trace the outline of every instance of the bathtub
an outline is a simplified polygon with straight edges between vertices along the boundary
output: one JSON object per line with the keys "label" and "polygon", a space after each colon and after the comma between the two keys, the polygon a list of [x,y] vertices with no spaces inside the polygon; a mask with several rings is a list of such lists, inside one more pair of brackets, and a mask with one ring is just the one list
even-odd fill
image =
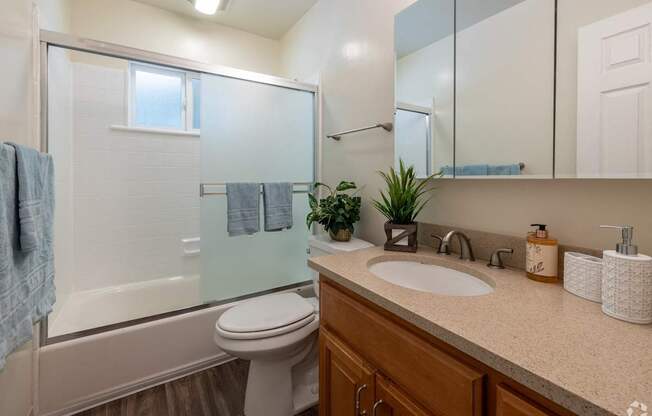
{"label": "bathtub", "polygon": [[[61,416],[73,414],[198,371],[230,361],[232,357],[217,348],[213,341],[214,325],[224,311],[242,301],[238,300],[173,316],[47,345],[40,349],[38,363],[39,370],[36,414],[44,416]],[[191,278],[167,279],[162,282],[145,282],[121,288],[105,289],[86,294],[70,304],[68,322],[75,322],[80,325],[94,325],[111,316],[114,323],[116,314],[128,313],[105,302],[118,300],[126,301],[129,296],[138,296],[140,301],[147,299],[154,293],[178,296],[181,305],[184,291],[180,289],[186,284],[190,288],[198,283]],[[311,281],[279,289],[279,293],[293,291],[305,297],[315,296]],[[91,302],[99,301],[98,310],[91,312],[92,317],[74,316],[75,311],[92,309],[87,305]],[[153,307],[149,301],[136,312],[141,314]],[[63,307],[55,321],[65,316]],[[149,291],[146,298],[143,291]]]}
{"label": "bathtub", "polygon": [[163,278],[85,291],[74,292],[67,297],[54,318],[49,321],[48,333],[50,337],[56,337],[62,335],[86,330],[192,307],[201,304],[199,282],[199,275]]}

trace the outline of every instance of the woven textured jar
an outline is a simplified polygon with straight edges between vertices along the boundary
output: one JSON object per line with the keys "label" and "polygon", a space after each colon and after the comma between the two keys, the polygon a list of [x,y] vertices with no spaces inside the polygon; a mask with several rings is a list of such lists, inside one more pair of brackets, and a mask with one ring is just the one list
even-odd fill
{"label": "woven textured jar", "polygon": [[602,309],[604,313],[615,318],[634,323],[643,324],[652,323],[652,258],[644,255],[628,256],[610,250],[604,252],[603,263],[602,292]]}
{"label": "woven textured jar", "polygon": [[563,284],[565,289],[570,293],[591,301],[600,303],[602,300],[602,270],[603,268],[602,259],[592,256],[580,253],[572,252],[566,252],[564,256],[564,277]]}

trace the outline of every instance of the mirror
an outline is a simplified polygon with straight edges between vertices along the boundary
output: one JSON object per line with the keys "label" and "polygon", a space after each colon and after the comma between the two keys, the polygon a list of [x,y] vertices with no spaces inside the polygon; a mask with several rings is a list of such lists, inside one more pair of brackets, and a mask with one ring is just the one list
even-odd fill
{"label": "mirror", "polygon": [[555,2],[550,0],[456,0],[456,112],[455,135],[455,177],[553,178],[555,27]]}
{"label": "mirror", "polygon": [[398,14],[395,19],[396,74],[395,151],[396,164],[400,158],[414,166],[421,177],[441,171],[447,177],[500,178],[553,178],[555,31],[555,0],[419,0]]}
{"label": "mirror", "polygon": [[652,178],[652,47],[651,38],[652,16],[652,2],[648,0],[558,0],[558,45],[556,151],[556,178]]}
{"label": "mirror", "polygon": [[454,37],[454,0],[419,0],[395,16],[395,51],[396,59],[395,160],[397,166],[399,158],[415,168],[419,177],[425,177],[444,168],[453,165],[454,143]]}

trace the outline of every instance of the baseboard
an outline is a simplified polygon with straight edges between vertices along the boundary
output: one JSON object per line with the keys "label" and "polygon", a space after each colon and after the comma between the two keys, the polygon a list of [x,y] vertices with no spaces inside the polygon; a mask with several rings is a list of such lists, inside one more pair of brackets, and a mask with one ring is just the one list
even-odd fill
{"label": "baseboard", "polygon": [[216,366],[224,364],[235,359],[235,358],[225,353],[221,353],[209,358],[159,373],[152,376],[111,388],[103,391],[99,393],[87,396],[64,408],[53,412],[41,414],[40,416],[69,416],[130,395],[186,376]]}

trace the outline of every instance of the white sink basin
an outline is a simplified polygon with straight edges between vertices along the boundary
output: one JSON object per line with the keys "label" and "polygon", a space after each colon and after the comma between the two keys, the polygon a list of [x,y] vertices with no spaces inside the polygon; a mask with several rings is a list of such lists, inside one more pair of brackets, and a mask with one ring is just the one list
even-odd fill
{"label": "white sink basin", "polygon": [[472,275],[445,267],[411,261],[382,261],[369,266],[370,272],[382,279],[393,284],[415,290],[450,296],[477,296],[489,294],[494,290],[490,284]]}

